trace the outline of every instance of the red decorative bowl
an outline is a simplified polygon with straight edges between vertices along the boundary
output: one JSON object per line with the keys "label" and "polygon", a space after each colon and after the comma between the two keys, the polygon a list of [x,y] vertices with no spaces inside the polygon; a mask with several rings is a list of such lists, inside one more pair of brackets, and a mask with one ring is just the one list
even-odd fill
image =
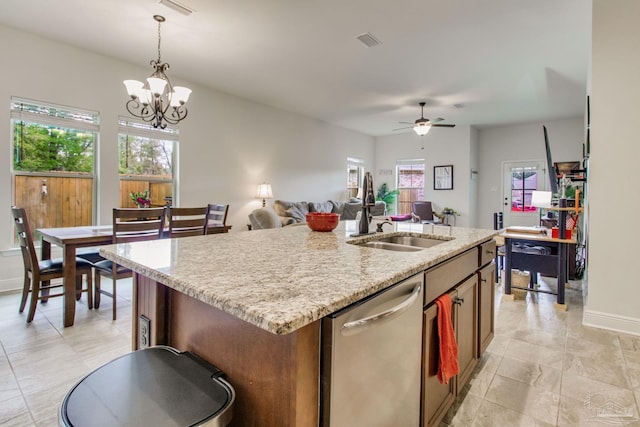
{"label": "red decorative bowl", "polygon": [[340,215],[336,213],[316,212],[311,212],[306,214],[307,225],[314,231],[327,232],[331,231],[336,228],[339,223]]}

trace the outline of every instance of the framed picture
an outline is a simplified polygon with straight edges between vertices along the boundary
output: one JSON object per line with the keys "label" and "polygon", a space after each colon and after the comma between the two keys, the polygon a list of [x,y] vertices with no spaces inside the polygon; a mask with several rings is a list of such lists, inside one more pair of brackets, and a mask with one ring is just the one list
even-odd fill
{"label": "framed picture", "polygon": [[434,166],[434,190],[453,190],[453,165],[445,165],[443,166]]}

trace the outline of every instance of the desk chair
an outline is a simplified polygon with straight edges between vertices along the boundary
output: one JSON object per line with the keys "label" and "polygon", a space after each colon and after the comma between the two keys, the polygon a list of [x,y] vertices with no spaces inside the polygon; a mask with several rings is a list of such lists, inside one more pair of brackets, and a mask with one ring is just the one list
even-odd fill
{"label": "desk chair", "polygon": [[[153,240],[161,238],[163,230],[165,218],[165,207],[159,208],[113,208],[113,243],[124,243],[148,240]],[[93,264],[95,271],[95,298],[94,305],[96,309],[100,306],[100,294],[113,298],[113,314],[112,319],[116,321],[116,283],[118,279],[132,277],[132,271],[129,269],[109,260],[104,260]],[[101,289],[101,275],[112,279],[113,285],[111,293]]]}
{"label": "desk chair", "polygon": [[[45,303],[48,298],[62,296],[64,295],[64,283],[50,284],[51,280],[64,277],[63,262],[62,258],[43,260],[38,260],[32,236],[32,232],[25,209],[12,206],[12,211],[24,265],[24,280],[23,289],[19,312],[23,312],[26,304],[27,296],[31,291],[31,300],[26,322],[31,323],[34,317],[38,299]],[[86,260],[76,257],[76,270],[77,274],[76,285],[76,298],[80,299],[81,293],[86,291],[88,295],[88,308],[93,308],[92,264]],[[49,294],[50,289],[63,288],[62,292],[54,294]],[[87,288],[82,288],[82,275],[86,275]]]}
{"label": "desk chair", "polygon": [[213,233],[213,231],[209,231],[209,227],[222,226],[226,226],[226,222],[229,208],[228,204],[208,204],[207,225],[206,229],[205,234]]}
{"label": "desk chair", "polygon": [[418,217],[420,222],[425,223],[436,223],[434,216],[435,215],[432,209],[432,202],[428,201],[416,201],[412,203],[412,214],[417,217]]}
{"label": "desk chair", "polygon": [[167,213],[169,224],[169,232],[168,237],[172,238],[189,236],[204,235],[206,230],[209,209],[206,207],[181,208],[175,207],[169,207]]}

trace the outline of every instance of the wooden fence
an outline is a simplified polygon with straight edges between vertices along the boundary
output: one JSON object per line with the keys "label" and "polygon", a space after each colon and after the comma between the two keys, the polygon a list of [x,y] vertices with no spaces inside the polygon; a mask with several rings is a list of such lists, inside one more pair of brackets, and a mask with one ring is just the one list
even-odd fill
{"label": "wooden fence", "polygon": [[[38,228],[67,227],[89,225],[93,224],[93,177],[34,175],[15,175],[14,205],[26,208],[31,225],[34,230]],[[148,180],[120,180],[120,207],[136,207],[128,194],[149,189],[152,205],[165,206],[165,197],[172,196],[172,182],[155,182]]]}
{"label": "wooden fence", "polygon": [[120,207],[131,208],[137,207],[135,203],[131,200],[130,193],[135,192],[139,192],[149,190],[151,202],[152,206],[166,206],[165,198],[172,196],[172,182],[160,182],[137,180],[120,180]]}
{"label": "wooden fence", "polygon": [[399,189],[399,192],[397,200],[398,208],[397,214],[401,215],[410,213],[412,209],[412,202],[422,200],[422,196],[420,196],[421,189]]}
{"label": "wooden fence", "polygon": [[93,177],[81,177],[17,175],[15,179],[15,191],[14,195],[15,205],[26,209],[32,228],[68,227],[92,224],[93,188]]}

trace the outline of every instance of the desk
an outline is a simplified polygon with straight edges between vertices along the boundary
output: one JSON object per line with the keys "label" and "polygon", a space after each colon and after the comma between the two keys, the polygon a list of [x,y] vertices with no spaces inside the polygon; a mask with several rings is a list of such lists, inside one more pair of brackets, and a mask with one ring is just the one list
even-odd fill
{"label": "desk", "polygon": [[[76,301],[75,296],[75,282],[76,270],[75,266],[76,250],[80,248],[111,244],[113,240],[112,231],[112,225],[104,225],[100,226],[86,226],[38,229],[42,239],[41,254],[41,259],[51,259],[51,243],[63,248],[63,264],[64,276],[63,280],[65,291],[63,307],[64,319],[64,327],[72,326],[74,322]],[[210,225],[207,234],[227,233],[231,227],[230,225]]]}
{"label": "desk", "polygon": [[105,225],[101,226],[87,226],[56,228],[46,228],[37,230],[41,235],[42,240],[41,253],[41,259],[51,259],[51,243],[63,248],[63,264],[64,276],[63,281],[65,290],[63,308],[64,319],[63,321],[64,327],[72,326],[74,322],[76,301],[75,296],[75,278],[76,274],[75,261],[77,248],[111,244],[112,242],[112,225]]}
{"label": "desk", "polygon": [[[567,261],[568,246],[577,244],[575,239],[566,239],[552,238],[545,234],[536,234],[512,232],[508,230],[500,235],[505,238],[505,287],[504,292],[506,295],[511,294],[511,269],[515,268],[532,272],[546,274],[555,274],[557,278],[557,302],[558,305],[564,306],[565,302],[565,285],[567,278]],[[512,249],[514,243],[522,243],[531,245],[549,247],[553,253],[546,255],[542,255],[518,252],[514,253]],[[534,291],[533,289],[527,288],[527,290]]]}

